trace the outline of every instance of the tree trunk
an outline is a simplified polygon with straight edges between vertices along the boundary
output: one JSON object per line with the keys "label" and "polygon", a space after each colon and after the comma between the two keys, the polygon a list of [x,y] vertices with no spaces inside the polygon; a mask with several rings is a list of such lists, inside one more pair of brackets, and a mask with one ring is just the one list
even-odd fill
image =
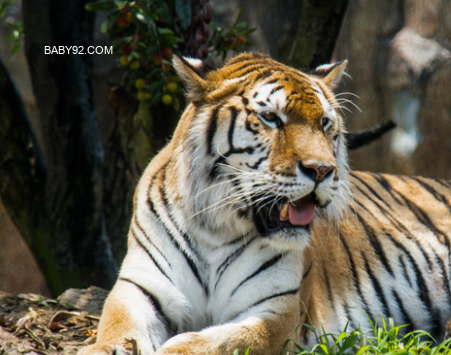
{"label": "tree trunk", "polygon": [[[330,61],[335,47],[335,43],[339,33],[342,21],[346,12],[348,0],[258,0],[252,1],[238,0],[239,6],[244,8],[243,14],[250,23],[250,27],[254,27],[258,29],[251,37],[258,48],[264,52],[268,51],[271,57],[287,64],[305,71]],[[223,16],[227,16],[226,5],[221,4]],[[232,1],[228,6],[233,7]]]}
{"label": "tree trunk", "polygon": [[[29,64],[44,134],[44,152],[46,169],[34,169],[33,162],[38,167],[44,166],[30,126],[16,92],[11,93],[16,100],[5,99],[12,114],[2,116],[3,125],[10,136],[22,137],[21,141],[1,138],[6,143],[1,151],[2,171],[0,186],[5,205],[32,250],[52,292],[56,294],[69,287],[83,287],[92,284],[107,288],[111,287],[115,279],[117,268],[105,227],[103,200],[103,151],[92,96],[91,71],[91,56],[70,54],[60,55],[44,55],[44,46],[84,46],[85,50],[92,44],[93,15],[84,10],[84,2],[75,0],[62,2],[57,0],[42,1],[38,7],[32,0],[24,0],[23,5],[23,16],[26,35],[25,49]],[[29,149],[38,159],[28,159]],[[22,111],[23,115],[16,115],[15,111]],[[7,78],[8,86],[12,85],[11,80]],[[35,143],[28,148],[29,140]],[[8,77],[3,67],[3,77]],[[13,151],[17,156],[10,158]]]}

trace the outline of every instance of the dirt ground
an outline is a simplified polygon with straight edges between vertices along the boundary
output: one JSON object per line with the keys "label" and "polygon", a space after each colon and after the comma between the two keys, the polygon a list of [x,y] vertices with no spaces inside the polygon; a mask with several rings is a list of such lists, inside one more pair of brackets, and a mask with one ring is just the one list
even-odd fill
{"label": "dirt ground", "polygon": [[80,347],[95,341],[97,327],[103,303],[108,292],[95,286],[84,290],[72,289],[66,291],[56,300],[50,299],[34,294],[25,294],[13,295],[0,291],[0,355],[6,354],[10,355],[23,354],[31,355],[44,354],[75,354]]}

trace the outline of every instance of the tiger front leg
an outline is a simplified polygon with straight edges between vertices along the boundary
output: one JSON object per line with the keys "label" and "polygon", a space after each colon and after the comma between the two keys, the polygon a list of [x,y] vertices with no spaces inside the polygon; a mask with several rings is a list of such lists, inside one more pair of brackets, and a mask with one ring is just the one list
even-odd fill
{"label": "tiger front leg", "polygon": [[97,342],[80,350],[77,355],[121,355],[132,354],[134,342],[142,355],[154,354],[155,352],[169,337],[165,324],[158,319],[158,311],[152,303],[138,287],[123,279],[119,279],[106,300],[98,330]]}
{"label": "tiger front leg", "polygon": [[[255,310],[251,309],[244,315],[231,322],[210,327],[198,332],[188,332],[177,335],[170,339],[157,351],[156,355],[232,355],[236,348],[243,353],[250,347],[250,354],[259,355],[279,355],[284,349],[285,344],[288,339],[296,339],[295,329],[299,323],[300,306],[298,294],[291,294],[267,301],[263,304],[256,306]],[[287,349],[292,345],[291,341]]]}

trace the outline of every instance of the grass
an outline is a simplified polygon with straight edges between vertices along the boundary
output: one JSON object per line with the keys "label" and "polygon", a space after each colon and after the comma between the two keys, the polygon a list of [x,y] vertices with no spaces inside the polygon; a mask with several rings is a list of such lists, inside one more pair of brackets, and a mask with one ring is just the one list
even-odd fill
{"label": "grass", "polygon": [[430,334],[424,331],[414,331],[403,335],[402,329],[406,326],[394,326],[393,320],[389,318],[388,323],[382,318],[382,326],[370,320],[373,329],[368,332],[364,332],[358,329],[347,333],[347,327],[340,335],[326,334],[319,336],[314,328],[307,324],[302,325],[309,328],[315,333],[318,344],[309,349],[305,349],[290,339],[286,343],[293,342],[298,351],[283,351],[284,355],[294,354],[299,355],[361,355],[365,354],[372,355],[403,355],[411,354],[418,355],[422,354],[427,355],[446,355],[451,354],[451,338],[440,344],[436,343]]}

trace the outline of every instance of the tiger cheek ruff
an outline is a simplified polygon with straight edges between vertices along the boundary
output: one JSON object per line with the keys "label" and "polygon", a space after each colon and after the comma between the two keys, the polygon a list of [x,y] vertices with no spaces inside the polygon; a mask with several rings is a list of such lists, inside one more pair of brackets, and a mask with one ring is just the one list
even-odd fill
{"label": "tiger cheek ruff", "polygon": [[440,339],[450,316],[451,294],[449,283],[449,239],[451,232],[450,183],[445,181],[349,171],[341,110],[347,100],[335,92],[345,73],[347,61],[321,66],[307,75],[260,54],[242,54],[219,69],[208,68],[200,60],[174,57],[174,65],[185,86],[189,103],[170,142],[149,164],[137,187],[126,255],[117,282],[105,303],[96,343],[80,350],[79,354],[126,354],[126,344],[133,338],[142,354],[232,354],[235,349],[251,349],[251,354],[280,354],[287,339],[293,339],[304,346],[315,344],[315,335],[306,327],[297,328],[299,324],[310,323],[320,332],[338,333],[347,327],[370,329],[369,317],[392,317],[396,324],[410,324],[405,330],[424,329]]}

